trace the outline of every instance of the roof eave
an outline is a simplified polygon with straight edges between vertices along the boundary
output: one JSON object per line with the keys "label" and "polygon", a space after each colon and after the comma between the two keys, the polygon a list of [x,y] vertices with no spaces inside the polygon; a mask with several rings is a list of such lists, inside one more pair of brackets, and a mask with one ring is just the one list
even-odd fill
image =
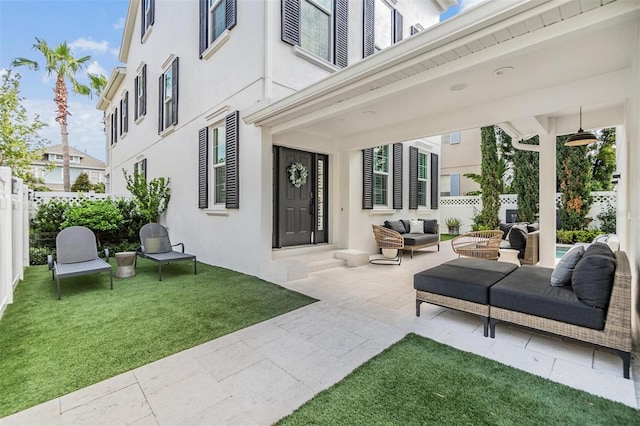
{"label": "roof eave", "polygon": [[127,63],[129,49],[131,42],[133,34],[135,23],[136,14],[140,0],[130,0],[125,21],[123,36],[120,47],[119,56],[119,60],[124,63]]}
{"label": "roof eave", "polygon": [[126,74],[126,68],[122,67],[116,67],[113,71],[98,101],[96,108],[100,110],[105,111],[111,102],[116,91]]}

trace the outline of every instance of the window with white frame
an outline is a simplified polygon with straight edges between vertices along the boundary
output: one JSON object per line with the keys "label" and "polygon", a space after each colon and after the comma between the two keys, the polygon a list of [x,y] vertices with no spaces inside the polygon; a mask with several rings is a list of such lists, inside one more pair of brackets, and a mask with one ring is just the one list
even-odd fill
{"label": "window with white frame", "polygon": [[135,79],[134,86],[135,92],[135,96],[134,119],[137,120],[141,117],[146,116],[146,63],[140,69]]}
{"label": "window with white frame", "polygon": [[44,179],[45,171],[44,167],[34,166],[32,168],[32,174],[35,179]]}
{"label": "window with white frame", "polygon": [[373,147],[373,206],[388,206],[389,184],[389,147],[388,145]]}
{"label": "window with white frame", "polygon": [[302,0],[300,14],[300,46],[311,53],[327,61],[331,61],[332,57],[333,11],[333,0]]}
{"label": "window with white frame", "polygon": [[393,28],[393,9],[383,0],[375,0],[375,28],[374,32],[375,42],[375,50],[378,51],[382,50],[392,45],[394,40],[393,39],[394,35]]}
{"label": "window with white frame", "polygon": [[125,91],[122,98],[120,102],[120,133],[119,133],[121,137],[125,135],[128,131],[128,91]]}
{"label": "window with white frame", "polygon": [[142,160],[135,163],[134,164],[134,175],[141,174],[146,181],[147,177],[147,159],[142,159]]}
{"label": "window with white frame", "polygon": [[163,106],[163,118],[164,128],[170,127],[172,123],[173,104],[172,99],[173,73],[171,68],[164,73]]}
{"label": "window with white frame", "polygon": [[103,171],[93,170],[85,170],[82,172],[88,175],[89,181],[93,184],[103,183],[105,182],[104,173]]}
{"label": "window with white frame", "polygon": [[211,127],[210,144],[212,149],[211,160],[211,171],[210,175],[211,179],[210,187],[212,191],[210,199],[216,205],[224,205],[226,200],[226,143],[225,124]]}
{"label": "window with white frame", "polygon": [[209,44],[213,43],[225,30],[227,26],[226,23],[226,0],[209,0],[209,21],[210,25],[209,32]]}
{"label": "window with white frame", "polygon": [[429,158],[428,154],[419,151],[418,156],[418,168],[417,191],[417,199],[419,207],[426,207],[429,205],[428,202],[429,175],[428,164]]}
{"label": "window with white frame", "polygon": [[451,133],[442,135],[442,144],[449,144],[451,145],[460,143],[461,135],[460,131],[456,131]]}
{"label": "window with white frame", "polygon": [[149,31],[152,26],[154,22],[154,16],[155,0],[142,0],[141,17],[141,36],[143,40],[145,35]]}
{"label": "window with white frame", "polygon": [[178,58],[175,57],[168,68],[165,68],[164,72],[160,75],[159,112],[160,116],[158,122],[159,126],[158,131],[160,133],[178,123],[178,101],[177,97],[178,93]]}

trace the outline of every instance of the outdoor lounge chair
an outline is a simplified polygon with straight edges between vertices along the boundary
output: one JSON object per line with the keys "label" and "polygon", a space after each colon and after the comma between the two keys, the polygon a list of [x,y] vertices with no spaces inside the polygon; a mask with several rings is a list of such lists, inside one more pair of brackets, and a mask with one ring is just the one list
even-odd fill
{"label": "outdoor lounge chair", "polygon": [[484,231],[473,231],[456,237],[451,240],[453,251],[460,256],[491,260],[497,260],[499,256],[500,243],[502,239],[503,231],[497,230],[486,230]]}
{"label": "outdoor lounge chair", "polygon": [[108,261],[109,254],[108,249],[105,249],[105,254],[106,262],[99,258],[97,254],[97,250],[96,239],[94,233],[86,227],[78,226],[74,226],[63,229],[56,237],[56,251],[57,259],[54,261],[51,255],[48,256],[48,262],[49,268],[52,272],[52,280],[55,278],[57,282],[57,299],[61,299],[60,279],[74,276],[78,276],[108,271],[110,274],[110,286],[113,291],[113,277],[112,268]]}
{"label": "outdoor lounge chair", "polygon": [[[194,275],[197,274],[196,263],[196,256],[188,253],[184,253],[184,243],[171,244],[166,227],[156,223],[148,223],[142,227],[139,233],[141,246],[137,253],[137,255],[155,262],[158,263],[158,273],[159,281],[162,281],[162,264],[166,264],[178,261],[192,260],[194,267]],[[181,251],[175,251],[172,247],[181,246]],[[136,257],[136,267],[137,265],[137,256]]]}
{"label": "outdoor lounge chair", "polygon": [[[383,255],[370,260],[370,263],[375,264],[393,264],[400,265],[402,260],[402,254],[405,246],[403,236],[396,231],[377,225],[372,225],[373,231],[377,246]],[[389,256],[386,252],[390,252]]]}

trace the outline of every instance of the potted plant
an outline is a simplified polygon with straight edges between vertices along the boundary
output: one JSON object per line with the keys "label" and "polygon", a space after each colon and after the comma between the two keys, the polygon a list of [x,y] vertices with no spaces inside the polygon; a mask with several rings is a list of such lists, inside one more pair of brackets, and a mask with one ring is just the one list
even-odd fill
{"label": "potted plant", "polygon": [[452,218],[448,218],[444,221],[448,229],[450,235],[459,235],[459,229],[462,224],[462,222],[459,218],[453,217]]}

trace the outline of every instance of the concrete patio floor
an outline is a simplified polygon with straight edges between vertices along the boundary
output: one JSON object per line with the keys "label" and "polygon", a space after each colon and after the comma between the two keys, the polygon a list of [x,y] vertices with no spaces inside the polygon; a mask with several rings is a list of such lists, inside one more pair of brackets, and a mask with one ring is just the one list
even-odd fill
{"label": "concrete patio floor", "polygon": [[423,303],[420,317],[415,317],[414,273],[454,258],[450,244],[444,242],[439,253],[432,248],[417,252],[412,260],[407,254],[401,266],[367,265],[356,268],[342,267],[310,274],[308,278],[279,284],[285,287],[318,298],[319,302],[209,342],[10,416],[0,419],[0,425],[177,425],[270,424],[287,415],[320,391],[339,381],[355,368],[403,337],[407,332],[413,332],[462,350],[475,353],[570,386],[637,408],[640,402],[640,361],[635,353],[632,360],[632,381],[622,378],[622,362],[615,353],[501,324],[497,326],[496,339],[484,338],[481,321],[477,317]]}

